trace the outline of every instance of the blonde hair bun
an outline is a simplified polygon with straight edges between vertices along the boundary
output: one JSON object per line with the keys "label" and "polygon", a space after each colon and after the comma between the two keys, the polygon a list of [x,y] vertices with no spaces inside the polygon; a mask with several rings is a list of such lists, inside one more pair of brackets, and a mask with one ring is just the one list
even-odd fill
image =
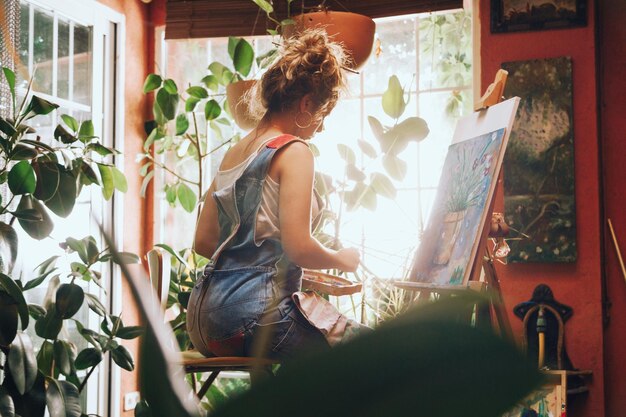
{"label": "blonde hair bun", "polygon": [[323,29],[315,28],[299,32],[295,35],[282,41],[276,58],[262,77],[255,93],[258,99],[250,102],[259,104],[263,107],[254,110],[258,117],[267,112],[280,112],[290,109],[306,94],[311,94],[318,105],[318,114],[325,115],[329,113],[335,105],[338,99],[340,90],[345,87],[345,76],[342,68],[346,66],[347,56],[342,46],[338,43],[331,41]]}

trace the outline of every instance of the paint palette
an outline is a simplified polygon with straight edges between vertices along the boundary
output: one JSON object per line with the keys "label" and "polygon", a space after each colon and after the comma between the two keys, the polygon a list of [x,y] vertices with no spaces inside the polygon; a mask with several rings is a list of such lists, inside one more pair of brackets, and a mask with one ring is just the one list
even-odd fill
{"label": "paint palette", "polygon": [[362,284],[360,283],[354,282],[338,276],[314,270],[305,270],[302,279],[302,285],[303,289],[308,289],[317,291],[321,293],[336,296],[349,295],[357,293],[362,290]]}

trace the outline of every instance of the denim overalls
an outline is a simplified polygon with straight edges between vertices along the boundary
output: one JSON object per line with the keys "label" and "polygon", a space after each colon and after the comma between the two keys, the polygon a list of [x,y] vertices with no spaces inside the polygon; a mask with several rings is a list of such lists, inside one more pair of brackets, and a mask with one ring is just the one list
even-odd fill
{"label": "denim overalls", "polygon": [[329,347],[321,332],[310,324],[297,309],[291,297],[293,293],[300,290],[302,269],[287,259],[279,240],[270,238],[255,243],[257,213],[261,204],[262,190],[273,156],[279,148],[298,139],[290,135],[282,135],[270,141],[260,151],[232,186],[215,192],[213,196],[217,204],[220,233],[217,250],[212,263],[208,265],[192,291],[187,312],[187,328],[191,341],[196,349],[207,356],[252,356],[255,337],[263,327],[269,340],[263,350],[263,355],[272,358],[287,358],[306,347]]}

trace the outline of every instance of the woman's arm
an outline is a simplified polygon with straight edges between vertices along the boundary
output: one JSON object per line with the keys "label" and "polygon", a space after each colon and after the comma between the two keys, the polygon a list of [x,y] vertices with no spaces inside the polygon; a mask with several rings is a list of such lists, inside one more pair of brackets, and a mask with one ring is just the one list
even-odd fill
{"label": "woman's arm", "polygon": [[205,200],[202,206],[201,213],[196,228],[194,244],[194,248],[197,253],[209,259],[214,253],[217,247],[219,236],[219,228],[216,203],[212,195],[215,189],[216,188],[213,182],[205,195]]}
{"label": "woman's arm", "polygon": [[326,248],[311,235],[311,204],[314,174],[314,162],[312,153],[306,145],[300,142],[294,142],[281,149],[275,156],[270,173],[276,172],[280,184],[279,207],[279,217],[282,243],[287,256],[298,265],[305,268],[317,269],[336,268],[346,271],[354,271],[359,265],[359,254],[356,249],[348,248],[337,251]]}

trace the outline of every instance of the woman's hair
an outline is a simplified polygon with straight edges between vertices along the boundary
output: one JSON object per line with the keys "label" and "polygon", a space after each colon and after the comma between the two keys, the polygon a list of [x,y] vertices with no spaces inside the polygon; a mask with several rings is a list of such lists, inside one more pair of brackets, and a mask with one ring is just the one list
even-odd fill
{"label": "woman's hair", "polygon": [[[339,97],[340,90],[345,87],[345,76],[342,69],[346,65],[346,55],[341,45],[330,40],[323,29],[308,29],[288,39],[283,39],[278,51],[278,56],[265,73],[257,85],[255,94],[258,100],[251,100],[253,112],[258,118],[267,112],[274,113],[290,109],[305,95],[309,93],[318,107],[317,115],[327,115],[334,107]],[[263,108],[255,108],[254,104],[260,104]]]}

